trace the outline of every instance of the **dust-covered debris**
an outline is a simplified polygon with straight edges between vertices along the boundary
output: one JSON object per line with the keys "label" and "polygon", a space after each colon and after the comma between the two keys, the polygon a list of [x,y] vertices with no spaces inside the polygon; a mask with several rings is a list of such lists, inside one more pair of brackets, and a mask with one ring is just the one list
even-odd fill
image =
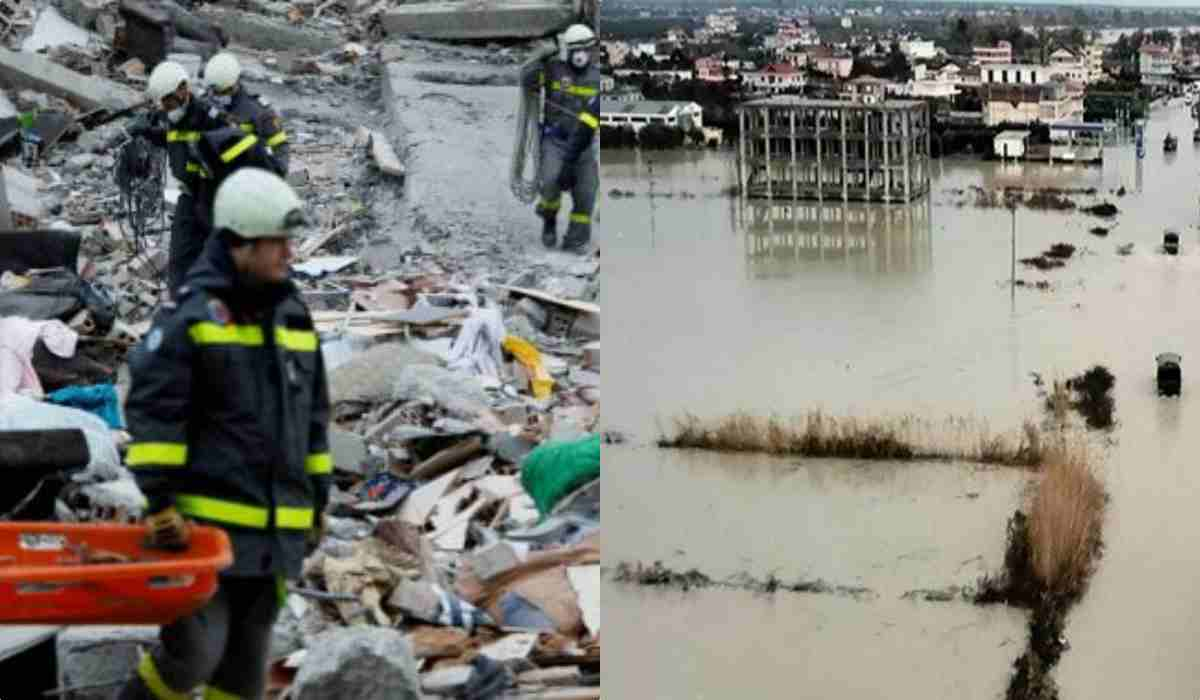
{"label": "dust-covered debris", "polygon": [[[37,54],[10,51],[0,62],[0,72],[21,88],[7,96],[17,110],[40,110],[31,127],[41,149],[3,168],[16,229],[0,248],[0,312],[60,319],[79,335],[78,352],[70,359],[36,348],[31,360],[47,390],[105,381],[124,391],[126,356],[163,307],[168,241],[176,184],[123,130],[142,98],[148,69],[170,54],[194,74],[221,45],[240,57],[243,83],[281,112],[290,147],[290,176],[312,224],[296,248],[295,283],[314,314],[333,394],[334,478],[325,542],[307,561],[275,629],[281,656],[272,659],[272,693],[293,684],[293,698],[397,691],[393,675],[417,698],[421,681],[396,644],[397,634],[423,660],[467,666],[494,680],[497,668],[479,660],[512,665],[517,691],[539,680],[516,673],[568,666],[578,669],[577,686],[599,685],[599,597],[588,583],[599,566],[599,358],[599,254],[583,257],[542,249],[534,206],[514,198],[501,178],[479,176],[504,170],[512,146],[511,110],[518,96],[514,73],[538,45],[523,39],[485,48],[394,38],[384,42],[380,20],[388,6],[350,0],[187,10],[171,3],[150,12],[121,12],[116,5],[65,0],[63,14],[101,37],[83,46],[64,44]],[[72,518],[135,518],[121,487],[130,481],[117,448],[129,438],[104,426],[92,449],[104,464],[62,492]],[[450,151],[471,177],[447,177],[439,169]],[[531,638],[506,631],[527,623],[541,631]],[[418,74],[398,74],[388,66],[419,64]],[[543,464],[535,479],[524,467],[527,456]],[[424,618],[408,617],[420,601]],[[565,22],[574,12],[559,2]]]}
{"label": "dust-covered debris", "polygon": [[638,562],[619,562],[611,576],[613,582],[651,587],[658,587],[686,591],[697,589],[718,588],[730,590],[742,590],[760,594],[791,593],[810,593],[839,595],[858,598],[876,598],[875,592],[868,588],[857,586],[834,585],[819,579],[813,580],[802,579],[791,582],[780,580],[772,574],[765,579],[757,578],[744,571],[721,580],[714,579],[695,569],[680,572],[669,569],[660,561],[648,566]]}

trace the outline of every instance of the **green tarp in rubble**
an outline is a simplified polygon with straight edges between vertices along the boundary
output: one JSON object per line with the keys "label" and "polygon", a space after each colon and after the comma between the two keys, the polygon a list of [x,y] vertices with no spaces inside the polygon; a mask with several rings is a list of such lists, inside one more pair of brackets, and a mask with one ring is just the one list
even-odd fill
{"label": "green tarp in rubble", "polygon": [[601,437],[597,434],[577,441],[545,443],[528,454],[522,463],[521,480],[522,486],[533,499],[540,514],[544,517],[566,496],[599,477],[601,456]]}

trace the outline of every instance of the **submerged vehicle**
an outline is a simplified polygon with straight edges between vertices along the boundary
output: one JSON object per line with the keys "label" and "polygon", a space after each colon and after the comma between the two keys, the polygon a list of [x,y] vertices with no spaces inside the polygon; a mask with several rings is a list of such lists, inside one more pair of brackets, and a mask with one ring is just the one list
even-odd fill
{"label": "submerged vehicle", "polygon": [[1178,147],[1178,140],[1174,135],[1168,134],[1164,139],[1164,145],[1163,143],[1164,152],[1175,152]]}
{"label": "submerged vehicle", "polygon": [[1160,396],[1177,396],[1181,393],[1182,383],[1181,366],[1181,355],[1174,353],[1162,353],[1156,356],[1157,370],[1157,388]]}
{"label": "submerged vehicle", "polygon": [[1169,230],[1164,233],[1163,244],[1163,248],[1166,253],[1170,255],[1176,255],[1179,253],[1180,243],[1180,237],[1178,233],[1172,230]]}

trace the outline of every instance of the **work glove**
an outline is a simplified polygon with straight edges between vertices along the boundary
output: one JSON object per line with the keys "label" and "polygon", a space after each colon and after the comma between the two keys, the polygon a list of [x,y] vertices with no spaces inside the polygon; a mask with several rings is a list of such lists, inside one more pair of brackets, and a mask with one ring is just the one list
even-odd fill
{"label": "work glove", "polygon": [[311,554],[317,550],[324,537],[326,524],[325,515],[323,511],[319,511],[315,514],[313,525],[307,532],[306,543],[307,554]]}
{"label": "work glove", "polygon": [[174,506],[170,506],[165,509],[146,517],[145,521],[147,528],[146,544],[148,547],[173,551],[179,551],[186,550],[190,541],[190,526]]}

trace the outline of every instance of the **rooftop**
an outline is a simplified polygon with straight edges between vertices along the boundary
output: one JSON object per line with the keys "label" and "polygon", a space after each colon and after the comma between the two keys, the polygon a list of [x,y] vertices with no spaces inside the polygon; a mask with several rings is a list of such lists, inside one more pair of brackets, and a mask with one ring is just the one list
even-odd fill
{"label": "rooftop", "polygon": [[797,96],[776,96],[772,97],[754,100],[743,103],[739,107],[804,107],[811,108],[887,110],[896,111],[923,108],[926,102],[918,100],[891,100],[871,105],[836,99],[810,99]]}
{"label": "rooftop", "polygon": [[655,114],[666,115],[677,109],[682,109],[696,103],[683,101],[642,100],[630,102],[624,102],[602,98],[601,103],[601,113],[646,114]]}

